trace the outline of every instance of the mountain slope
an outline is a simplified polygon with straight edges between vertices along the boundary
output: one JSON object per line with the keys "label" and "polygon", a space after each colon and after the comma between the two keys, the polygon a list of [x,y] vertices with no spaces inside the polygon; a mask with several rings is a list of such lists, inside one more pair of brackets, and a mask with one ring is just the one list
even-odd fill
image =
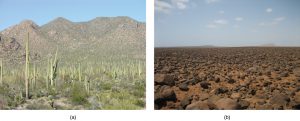
{"label": "mountain slope", "polygon": [[19,45],[19,49],[20,53],[24,50],[24,39],[29,31],[30,38],[29,42],[32,55],[37,55],[43,58],[50,56],[58,47],[60,53],[63,53],[64,57],[68,58],[72,58],[73,55],[80,56],[85,56],[85,58],[92,55],[95,56],[120,55],[119,56],[139,58],[144,59],[145,55],[145,46],[146,42],[145,35],[145,30],[146,28],[145,23],[139,22],[128,17],[98,17],[92,20],[85,22],[73,22],[61,17],[59,17],[44,25],[39,26],[32,21],[28,20],[23,21],[19,24],[13,26],[6,29],[1,32],[1,36],[7,38],[12,38]]}

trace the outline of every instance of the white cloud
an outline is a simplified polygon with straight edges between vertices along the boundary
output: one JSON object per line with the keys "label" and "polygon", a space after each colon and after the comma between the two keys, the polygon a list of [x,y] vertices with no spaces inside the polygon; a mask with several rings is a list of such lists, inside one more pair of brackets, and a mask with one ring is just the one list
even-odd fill
{"label": "white cloud", "polygon": [[219,2],[219,0],[205,0],[207,4],[209,4]]}
{"label": "white cloud", "polygon": [[172,3],[176,5],[178,9],[181,9],[182,10],[187,8],[187,2],[188,4],[189,0],[172,0]]}
{"label": "white cloud", "polygon": [[228,23],[228,21],[224,19],[220,19],[218,20],[214,20],[214,23],[219,24],[223,24],[223,25]]}
{"label": "white cloud", "polygon": [[267,8],[266,11],[267,13],[271,13],[272,12],[272,8]]}
{"label": "white cloud", "polygon": [[285,21],[285,17],[277,17],[279,18],[275,18],[274,21],[279,22],[283,21],[284,19]]}
{"label": "white cloud", "polygon": [[286,18],[284,17],[276,17],[278,18],[274,18],[272,21],[268,22],[262,22],[257,25],[261,26],[270,26],[280,24],[280,22],[284,21]]}
{"label": "white cloud", "polygon": [[166,13],[169,13],[171,8],[172,8],[172,5],[170,3],[163,1],[159,0],[155,0],[155,11]]}
{"label": "white cloud", "polygon": [[224,14],[225,13],[222,9],[220,12],[219,10],[219,14]]}
{"label": "white cloud", "polygon": [[171,9],[176,9],[183,10],[187,8],[189,6],[187,5],[189,2],[189,0],[173,0],[167,1],[159,0],[155,0],[155,11],[159,12],[166,13],[166,14],[171,12],[173,10]]}
{"label": "white cloud", "polygon": [[224,19],[217,19],[219,20],[215,20],[206,26],[208,28],[218,28],[224,25],[228,24],[228,21]]}
{"label": "white cloud", "polygon": [[235,20],[238,21],[243,21],[243,18],[241,17],[236,17]]}

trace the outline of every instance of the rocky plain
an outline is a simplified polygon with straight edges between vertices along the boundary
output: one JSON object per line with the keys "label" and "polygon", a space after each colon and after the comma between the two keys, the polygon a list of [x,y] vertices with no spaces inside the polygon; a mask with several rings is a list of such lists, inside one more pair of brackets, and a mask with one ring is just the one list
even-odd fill
{"label": "rocky plain", "polygon": [[156,110],[162,110],[166,109],[173,110],[238,110],[244,109],[249,110],[285,110],[300,109],[300,47],[236,47],[216,48],[212,47],[206,48],[190,47],[184,48],[155,48],[154,73],[155,89],[155,97],[154,101]]}

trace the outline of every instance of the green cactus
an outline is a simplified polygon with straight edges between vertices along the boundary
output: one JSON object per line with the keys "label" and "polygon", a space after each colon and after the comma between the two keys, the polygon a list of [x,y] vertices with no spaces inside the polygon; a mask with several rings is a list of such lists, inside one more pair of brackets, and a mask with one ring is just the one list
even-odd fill
{"label": "green cactus", "polygon": [[0,80],[0,84],[2,87],[3,81],[3,63],[1,59],[1,73],[0,77],[1,75]]}
{"label": "green cactus", "polygon": [[26,47],[25,50],[26,55],[25,56],[26,59],[25,64],[25,85],[26,99],[30,98],[29,97],[29,33],[28,31],[27,38],[25,44]]}

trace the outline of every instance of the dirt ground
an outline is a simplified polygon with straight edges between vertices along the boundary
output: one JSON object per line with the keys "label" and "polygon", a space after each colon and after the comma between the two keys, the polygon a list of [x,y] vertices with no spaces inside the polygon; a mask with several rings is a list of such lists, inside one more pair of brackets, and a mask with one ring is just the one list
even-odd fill
{"label": "dirt ground", "polygon": [[262,110],[296,109],[300,109],[300,47],[237,47],[235,48],[155,48],[155,109],[187,109],[206,110],[215,109],[220,110],[225,109],[234,110],[239,109]]}

